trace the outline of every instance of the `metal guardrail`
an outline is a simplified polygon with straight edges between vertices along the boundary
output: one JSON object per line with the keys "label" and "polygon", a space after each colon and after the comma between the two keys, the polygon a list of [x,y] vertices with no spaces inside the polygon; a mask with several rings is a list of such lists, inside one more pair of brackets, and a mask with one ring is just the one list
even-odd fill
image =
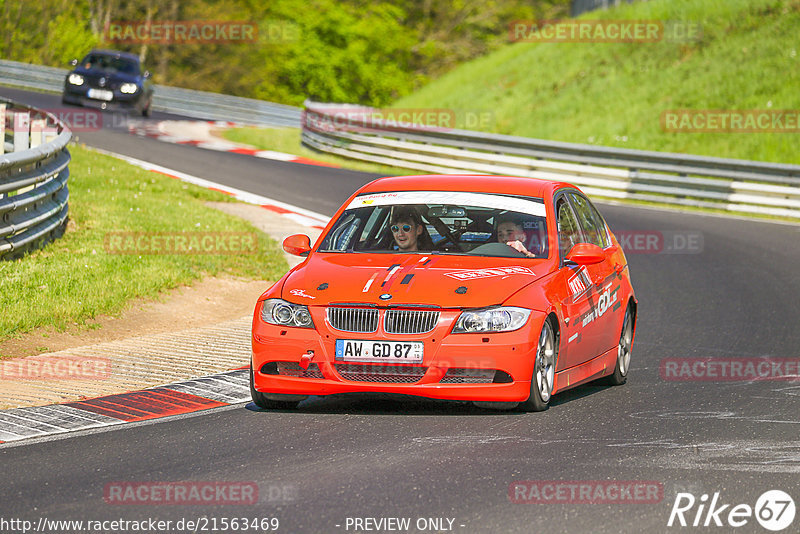
{"label": "metal guardrail", "polygon": [[570,4],[570,16],[577,17],[583,13],[599,9],[607,9],[610,7],[616,7],[623,3],[632,3],[637,0],[572,0]]}
{"label": "metal guardrail", "polygon": [[[259,100],[166,86],[156,85],[152,105],[152,110],[178,114],[201,119],[231,121],[247,124],[294,127],[300,127],[302,109],[295,107]],[[63,89],[64,80],[69,70],[28,64],[5,60],[0,60],[0,83],[41,90],[60,93]]]}
{"label": "metal guardrail", "polygon": [[3,141],[0,151],[0,259],[13,259],[60,236],[65,229],[68,216],[68,181],[70,155],[66,147],[72,135],[69,129],[53,115],[30,107],[0,99],[0,137]]}
{"label": "metal guardrail", "polygon": [[734,212],[776,216],[800,219],[800,166],[649,151],[612,148],[417,125],[401,125],[371,118],[371,108],[338,104],[324,104],[307,101],[302,124],[302,140],[308,147],[349,158],[406,168],[445,174],[469,173],[524,176],[565,181],[576,184],[593,196],[654,202],[662,204],[710,208]]}

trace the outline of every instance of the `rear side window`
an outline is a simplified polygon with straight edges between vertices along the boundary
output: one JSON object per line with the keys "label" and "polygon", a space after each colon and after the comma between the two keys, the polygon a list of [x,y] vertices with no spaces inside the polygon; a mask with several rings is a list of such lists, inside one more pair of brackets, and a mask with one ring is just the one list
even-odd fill
{"label": "rear side window", "polygon": [[604,249],[610,245],[604,221],[595,208],[587,199],[578,194],[568,193],[575,209],[577,217],[585,238],[588,242],[599,246]]}

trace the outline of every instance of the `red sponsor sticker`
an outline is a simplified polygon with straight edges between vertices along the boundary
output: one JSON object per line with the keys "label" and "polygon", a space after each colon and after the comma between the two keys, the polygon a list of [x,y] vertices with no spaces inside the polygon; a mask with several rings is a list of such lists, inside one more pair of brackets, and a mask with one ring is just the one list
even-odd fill
{"label": "red sponsor sticker", "polygon": [[444,275],[458,280],[468,280],[493,277],[503,277],[516,274],[529,275],[534,275],[534,273],[530,268],[519,266],[511,266],[509,267],[501,267],[481,269],[456,271],[457,272],[444,273]]}

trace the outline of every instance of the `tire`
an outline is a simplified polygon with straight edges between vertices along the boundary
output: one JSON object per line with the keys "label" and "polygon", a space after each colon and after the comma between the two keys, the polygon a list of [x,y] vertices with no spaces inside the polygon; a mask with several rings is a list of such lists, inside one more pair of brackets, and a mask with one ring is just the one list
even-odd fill
{"label": "tire", "polygon": [[634,322],[633,314],[630,306],[628,305],[623,321],[617,352],[617,358],[614,373],[603,379],[603,383],[613,386],[619,386],[626,382],[630,365]]}
{"label": "tire", "polygon": [[530,396],[527,401],[520,403],[519,408],[524,411],[532,411],[537,412],[547,410],[552,396],[554,381],[554,376],[557,353],[556,336],[551,322],[549,318],[544,322],[538,342],[531,380]]}
{"label": "tire", "polygon": [[251,362],[250,369],[250,391],[252,400],[255,405],[262,409],[283,409],[285,410],[297,408],[300,401],[279,401],[268,399],[266,395],[256,390],[254,386],[254,372]]}
{"label": "tire", "polygon": [[151,108],[152,100],[148,100],[148,101],[145,107],[143,107],[141,112],[142,116],[147,117],[151,116]]}

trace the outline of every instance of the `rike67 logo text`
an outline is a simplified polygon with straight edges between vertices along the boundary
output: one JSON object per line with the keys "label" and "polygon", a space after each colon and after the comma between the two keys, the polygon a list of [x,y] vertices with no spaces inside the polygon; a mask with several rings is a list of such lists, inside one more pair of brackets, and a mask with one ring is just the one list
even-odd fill
{"label": "rike67 logo text", "polygon": [[698,500],[693,494],[681,492],[677,494],[667,523],[667,527],[680,526],[707,527],[711,526],[737,528],[748,524],[754,518],[765,529],[776,532],[786,529],[793,523],[795,517],[796,509],[794,501],[790,495],[780,490],[770,490],[765,492],[757,499],[754,508],[747,504],[732,505],[721,501],[719,492],[715,492],[709,503],[709,494],[703,494]]}

